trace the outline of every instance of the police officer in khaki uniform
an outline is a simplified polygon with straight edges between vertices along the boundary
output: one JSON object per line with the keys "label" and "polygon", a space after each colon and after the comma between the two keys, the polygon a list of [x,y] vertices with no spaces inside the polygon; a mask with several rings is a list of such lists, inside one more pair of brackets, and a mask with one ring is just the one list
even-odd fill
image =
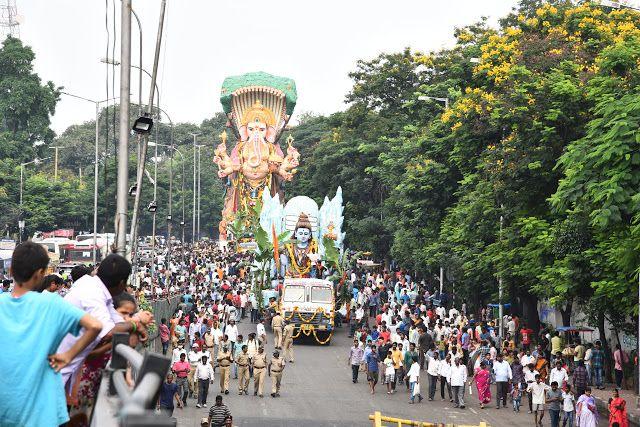
{"label": "police officer in khaki uniform", "polygon": [[239,395],[245,394],[246,396],[248,393],[249,375],[249,370],[250,360],[248,352],[248,345],[243,345],[241,349],[241,353],[236,357],[236,361],[238,368],[238,385]]}
{"label": "police officer in khaki uniform", "polygon": [[285,361],[287,358],[289,363],[294,363],[293,348],[293,342],[294,326],[291,322],[287,321],[285,326],[283,330],[283,335],[284,357]]}
{"label": "police officer in khaki uniform", "polygon": [[227,344],[226,343],[218,353],[217,359],[218,365],[220,369],[220,381],[221,393],[229,394],[228,393],[230,373],[230,366],[232,362],[232,355]]}
{"label": "police officer in khaki uniform", "polygon": [[275,351],[273,354],[273,358],[269,364],[269,369],[268,367],[269,374],[272,378],[272,390],[271,397],[280,397],[279,391],[280,389],[283,370],[285,366],[285,362],[284,358],[281,358],[279,352]]}
{"label": "police officer in khaki uniform", "polygon": [[263,398],[263,390],[265,378],[265,373],[267,366],[267,360],[266,355],[264,352],[264,347],[260,346],[257,353],[252,359],[254,382],[254,396],[258,395]]}
{"label": "police officer in khaki uniform", "polygon": [[274,336],[274,345],[276,349],[282,349],[282,335],[284,323],[284,319],[277,311],[275,315],[272,319],[272,325]]}

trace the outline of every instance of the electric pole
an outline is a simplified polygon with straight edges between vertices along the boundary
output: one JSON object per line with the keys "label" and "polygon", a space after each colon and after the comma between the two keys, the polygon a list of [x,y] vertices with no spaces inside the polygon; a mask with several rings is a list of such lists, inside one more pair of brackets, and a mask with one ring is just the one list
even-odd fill
{"label": "electric pole", "polygon": [[116,235],[116,252],[125,257],[127,240],[128,188],[129,183],[128,168],[128,152],[130,128],[129,121],[131,64],[131,14],[132,4],[131,0],[121,0],[121,52],[120,83],[120,103],[119,140],[117,158],[117,192],[115,225]]}
{"label": "electric pole", "polygon": [[201,134],[195,133],[190,133],[191,136],[193,136],[193,202],[192,207],[193,205],[192,214],[192,243],[195,243],[196,239],[196,208],[197,210],[196,201],[197,184],[196,180],[197,178],[196,167],[196,137]]}

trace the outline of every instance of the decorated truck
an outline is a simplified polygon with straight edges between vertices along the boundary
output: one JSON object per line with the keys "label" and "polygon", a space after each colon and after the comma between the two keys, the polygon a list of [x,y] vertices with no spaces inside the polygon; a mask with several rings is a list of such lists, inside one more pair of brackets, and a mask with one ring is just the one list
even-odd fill
{"label": "decorated truck", "polygon": [[297,338],[301,336],[313,336],[319,344],[329,344],[334,327],[335,300],[332,282],[327,280],[310,278],[285,278],[283,283],[282,296],[280,300],[280,311],[285,320],[293,324],[295,331],[293,337]]}

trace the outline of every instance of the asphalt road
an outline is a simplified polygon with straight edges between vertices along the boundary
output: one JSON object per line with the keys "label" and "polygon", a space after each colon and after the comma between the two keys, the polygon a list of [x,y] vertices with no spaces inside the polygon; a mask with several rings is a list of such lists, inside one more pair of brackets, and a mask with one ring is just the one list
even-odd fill
{"label": "asphalt road", "polygon": [[[311,341],[295,342],[294,347],[295,364],[288,364],[284,372],[280,398],[270,398],[271,379],[266,377],[265,398],[237,395],[237,380],[230,379],[230,394],[224,397],[224,401],[230,409],[236,426],[251,427],[255,426],[274,427],[316,426],[320,427],[371,426],[368,416],[376,411],[381,411],[383,415],[436,423],[451,423],[457,425],[478,425],[482,420],[492,427],[528,427],[533,425],[533,415],[527,413],[526,398],[520,413],[514,413],[510,407],[497,410],[494,405],[484,409],[479,408],[475,386],[472,395],[466,390],[465,399],[468,406],[463,410],[453,408],[449,401],[441,401],[437,392],[435,401],[430,402],[425,399],[421,404],[408,405],[409,392],[403,387],[394,395],[387,395],[384,386],[378,384],[375,395],[371,395],[363,372],[357,385],[351,382],[351,370],[347,360],[351,341],[347,336],[347,328],[341,328],[335,333],[330,346],[319,346]],[[178,426],[199,427],[201,418],[207,416],[207,409],[195,408],[196,400],[189,399],[187,409],[175,409],[174,416],[178,421]],[[208,402],[212,404],[220,390],[216,381],[209,390]],[[240,325],[241,333],[245,336],[256,329],[245,319]],[[270,335],[267,345],[270,358],[273,351],[273,341]],[[422,393],[426,396],[426,372],[421,379],[424,383]],[[549,415],[545,413],[544,426],[550,425]],[[254,389],[252,380],[248,390]]]}

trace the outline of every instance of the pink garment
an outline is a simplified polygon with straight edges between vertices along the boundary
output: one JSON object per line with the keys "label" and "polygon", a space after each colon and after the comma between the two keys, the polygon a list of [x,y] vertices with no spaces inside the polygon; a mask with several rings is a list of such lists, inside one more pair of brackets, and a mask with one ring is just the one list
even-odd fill
{"label": "pink garment", "polygon": [[478,392],[478,396],[480,403],[486,404],[491,402],[490,376],[490,374],[488,370],[477,368],[475,374],[475,379]]}

